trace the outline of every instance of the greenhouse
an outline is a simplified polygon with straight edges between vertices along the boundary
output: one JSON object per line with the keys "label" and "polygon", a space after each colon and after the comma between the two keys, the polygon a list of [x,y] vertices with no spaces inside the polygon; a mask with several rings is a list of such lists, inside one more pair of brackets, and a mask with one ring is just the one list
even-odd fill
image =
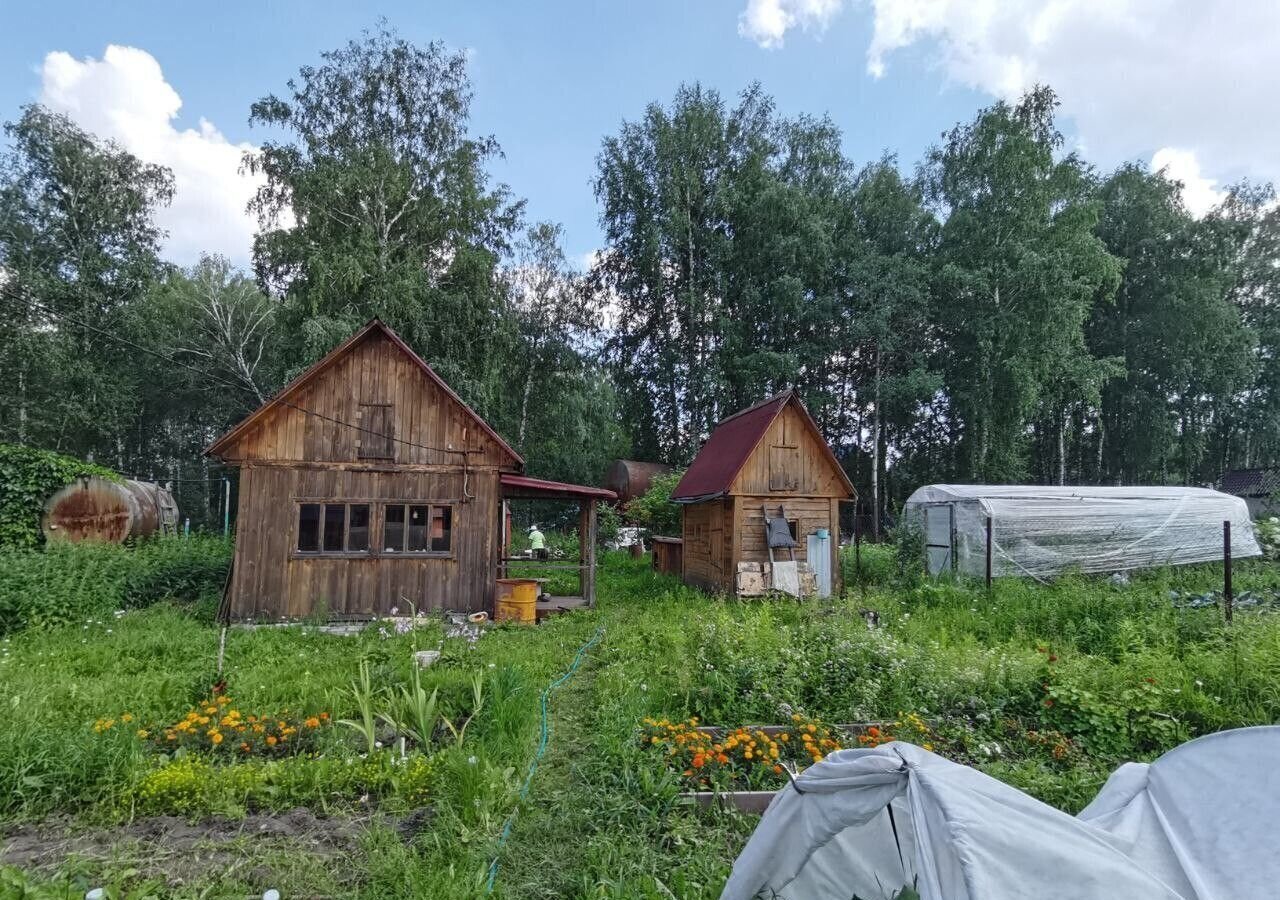
{"label": "greenhouse", "polygon": [[1235,559],[1262,555],[1243,499],[1205,488],[1147,486],[1127,487],[1091,486],[935,485],[918,488],[906,502],[903,521],[920,529],[929,573],[955,572],[972,575],[1048,577],[1065,571],[1097,573],[1223,560],[1225,547],[1225,522],[1229,522],[1231,556]]}

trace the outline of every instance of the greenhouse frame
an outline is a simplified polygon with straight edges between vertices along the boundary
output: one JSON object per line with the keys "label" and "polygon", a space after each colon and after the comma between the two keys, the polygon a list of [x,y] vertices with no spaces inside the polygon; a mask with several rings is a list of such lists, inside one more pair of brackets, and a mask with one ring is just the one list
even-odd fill
{"label": "greenhouse frame", "polygon": [[1223,560],[1225,547],[1224,522],[1230,522],[1230,548],[1233,559],[1262,555],[1244,500],[1207,488],[1151,486],[1051,486],[934,484],[919,488],[906,500],[903,521],[921,530],[928,572],[934,575],[953,572],[982,578],[988,571],[988,552],[991,577],[1024,576],[1043,578],[1070,571],[1101,573]]}

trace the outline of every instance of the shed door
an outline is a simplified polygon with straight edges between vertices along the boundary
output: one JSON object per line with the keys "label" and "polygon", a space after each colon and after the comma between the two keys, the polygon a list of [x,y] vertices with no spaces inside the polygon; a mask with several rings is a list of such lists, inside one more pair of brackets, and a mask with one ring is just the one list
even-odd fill
{"label": "shed door", "polygon": [[927,568],[930,575],[936,575],[953,570],[955,562],[953,550],[954,536],[954,507],[950,502],[924,505],[924,537]]}

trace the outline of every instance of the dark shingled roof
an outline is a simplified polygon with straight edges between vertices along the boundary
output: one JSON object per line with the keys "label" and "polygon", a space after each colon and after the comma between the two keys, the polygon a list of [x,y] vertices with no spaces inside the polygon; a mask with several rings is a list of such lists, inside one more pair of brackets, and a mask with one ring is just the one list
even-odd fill
{"label": "dark shingled roof", "polygon": [[1280,490],[1280,469],[1269,469],[1254,468],[1227,471],[1220,479],[1219,490],[1226,493],[1244,497],[1267,497]]}
{"label": "dark shingled roof", "polygon": [[[711,499],[727,493],[738,473],[776,417],[790,401],[794,401],[803,415],[817,431],[806,409],[794,391],[788,390],[732,415],[720,422],[707,440],[673,492],[672,500],[688,502]],[[829,447],[819,436],[819,440],[826,449],[832,464],[848,485],[847,478]]]}

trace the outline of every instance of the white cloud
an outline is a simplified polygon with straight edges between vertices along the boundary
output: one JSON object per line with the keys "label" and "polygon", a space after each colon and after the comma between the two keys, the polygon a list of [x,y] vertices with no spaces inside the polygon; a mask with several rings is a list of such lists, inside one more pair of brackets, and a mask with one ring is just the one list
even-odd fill
{"label": "white cloud", "polygon": [[1280,80],[1276,49],[1280,44],[1280,4],[1272,0],[1235,0],[1223,4],[1198,0],[872,0],[874,32],[866,63],[872,76],[882,77],[895,50],[922,43],[948,78],[999,97],[1012,98],[1038,82],[1054,87],[1094,161],[1107,165],[1161,151],[1171,171],[1187,183],[1187,204],[1197,209],[1214,194],[1214,180],[1202,175],[1200,167],[1226,181],[1246,175],[1280,181],[1280,118],[1272,114]]}
{"label": "white cloud", "polygon": [[840,10],[844,0],[749,0],[746,9],[739,15],[738,34],[757,42],[761,47],[774,48],[782,46],[786,32],[795,27],[822,32]]}
{"label": "white cloud", "polygon": [[1218,181],[1202,175],[1199,161],[1194,153],[1176,148],[1162,148],[1153,155],[1150,166],[1153,171],[1163,171],[1166,177],[1182,183],[1182,198],[1188,210],[1197,218],[1202,217],[1226,198],[1226,192],[1215,187]]}
{"label": "white cloud", "polygon": [[173,171],[175,186],[173,204],[157,213],[158,224],[169,232],[164,254],[171,260],[185,265],[195,261],[202,252],[220,252],[242,266],[248,262],[257,222],[244,210],[261,179],[238,173],[243,153],[257,149],[250,143],[232,143],[209,121],[200,117],[197,128],[176,129],[173,124],[183,103],[177,91],[166,81],[158,61],[144,50],[109,44],[102,58],[77,60],[63,51],[49,53],[42,64],[40,104],[67,115],[88,132],[114,140],[143,161],[165,165]]}

